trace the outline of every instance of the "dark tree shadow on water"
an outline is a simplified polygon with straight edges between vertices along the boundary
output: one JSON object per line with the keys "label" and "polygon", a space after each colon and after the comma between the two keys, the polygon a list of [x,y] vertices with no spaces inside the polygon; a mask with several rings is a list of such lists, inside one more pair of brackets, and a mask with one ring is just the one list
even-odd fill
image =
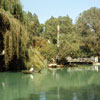
{"label": "dark tree shadow on water", "polygon": [[40,95],[38,94],[30,94],[28,97],[15,99],[13,100],[40,100]]}

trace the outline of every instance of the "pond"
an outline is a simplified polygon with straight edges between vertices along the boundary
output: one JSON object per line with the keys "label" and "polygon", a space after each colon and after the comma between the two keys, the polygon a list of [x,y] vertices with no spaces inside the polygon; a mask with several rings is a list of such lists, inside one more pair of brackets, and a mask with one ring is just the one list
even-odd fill
{"label": "pond", "polygon": [[77,71],[68,72],[67,69],[62,69],[64,70],[56,70],[50,71],[44,70],[40,73],[38,73],[27,75],[20,72],[12,73],[14,72],[6,72],[0,73],[0,100],[100,100],[100,72],[98,71],[89,70]]}

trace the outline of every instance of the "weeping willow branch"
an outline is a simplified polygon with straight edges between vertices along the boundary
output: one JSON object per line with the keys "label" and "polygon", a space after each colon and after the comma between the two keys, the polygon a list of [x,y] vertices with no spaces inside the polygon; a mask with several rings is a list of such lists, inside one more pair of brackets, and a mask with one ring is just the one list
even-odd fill
{"label": "weeping willow branch", "polygon": [[14,56],[17,56],[17,60],[18,59],[21,57],[25,58],[25,51],[27,47],[27,44],[29,39],[28,39],[29,37],[27,31],[24,27],[19,21],[20,20],[15,19],[10,13],[5,11],[1,9],[0,10],[0,28],[1,26],[0,31],[2,32],[4,40],[3,43],[4,41],[4,49],[5,53],[4,57],[5,61],[5,65],[8,66],[10,61],[12,60]]}

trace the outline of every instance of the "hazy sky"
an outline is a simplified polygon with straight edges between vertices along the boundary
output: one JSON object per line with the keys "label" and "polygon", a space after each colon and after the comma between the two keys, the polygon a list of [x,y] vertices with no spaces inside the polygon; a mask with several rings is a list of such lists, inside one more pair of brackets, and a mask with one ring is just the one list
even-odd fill
{"label": "hazy sky", "polygon": [[83,13],[83,11],[95,6],[96,7],[100,8],[100,0],[21,0],[21,2],[23,6],[23,8],[26,12],[29,11],[33,13],[36,13],[38,16],[40,23],[43,23],[52,16],[56,17],[60,16],[64,16],[69,15],[73,20],[74,23],[75,21],[75,20],[82,11]]}

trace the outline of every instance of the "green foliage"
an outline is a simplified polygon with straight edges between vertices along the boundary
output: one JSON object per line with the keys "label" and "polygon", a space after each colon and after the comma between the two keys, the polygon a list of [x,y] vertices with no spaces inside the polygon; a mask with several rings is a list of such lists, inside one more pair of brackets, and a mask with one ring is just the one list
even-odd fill
{"label": "green foliage", "polygon": [[100,32],[100,28],[99,30],[100,24],[99,22],[100,18],[100,9],[94,7],[90,9],[86,11],[85,11],[81,14],[80,15],[77,22],[77,26],[82,34],[84,35],[85,33],[89,34],[89,33],[93,32],[97,34]]}
{"label": "green foliage", "polygon": [[40,24],[40,25],[39,29],[41,34],[40,35],[44,34],[45,32],[45,24]]}
{"label": "green foliage", "polygon": [[0,0],[0,8],[4,9],[5,11],[9,11],[13,16],[21,21],[23,21],[23,14],[22,7],[20,1],[21,0]]}
{"label": "green foliage", "polygon": [[[64,16],[66,17],[60,17],[56,18],[52,17],[47,21],[46,22],[46,32],[44,33],[44,37],[48,39],[49,42],[50,40],[51,44],[50,44],[45,47],[47,49],[44,51],[49,50],[50,50],[49,53],[52,49],[49,48],[52,47],[53,45],[53,48],[57,51],[55,52],[56,51],[50,53],[53,53],[49,55],[48,53],[48,56],[52,55],[54,55],[54,57],[52,56],[52,58],[54,58],[58,57],[58,60],[60,60],[64,59],[68,56],[76,56],[78,55],[74,53],[79,50],[79,48],[80,44],[78,38],[79,40],[78,36],[79,37],[76,33],[76,31],[74,25],[73,26],[72,21],[70,17],[68,16]],[[60,47],[58,48],[57,48],[57,25],[61,26],[60,27],[60,41],[59,39],[60,43]]]}
{"label": "green foliage", "polygon": [[29,45],[33,45],[33,42],[34,40],[33,41],[34,37],[35,37],[40,35],[41,29],[38,18],[36,14],[32,15],[32,13],[30,12],[26,13],[25,11],[24,14],[24,19],[23,23],[26,28],[30,34],[29,35],[30,40]]}
{"label": "green foliage", "polygon": [[39,36],[39,29],[40,25],[39,22],[38,17],[35,13],[33,16],[33,21],[32,19],[33,22],[31,27],[32,29],[32,34],[35,35]]}
{"label": "green foliage", "polygon": [[52,58],[56,59],[57,51],[57,46],[54,44],[50,43],[50,41],[42,37],[38,37],[34,36],[33,41],[34,39],[33,46],[36,50],[38,50],[45,60],[48,60],[49,62],[53,61],[51,60]]}
{"label": "green foliage", "polygon": [[47,67],[46,64],[46,62],[44,58],[37,49],[30,48],[29,50],[28,48],[28,59],[26,63],[27,70],[28,69],[32,67],[32,66],[37,70],[38,69],[42,69]]}
{"label": "green foliage", "polygon": [[73,26],[71,18],[68,16],[64,16],[66,17],[60,17],[56,18],[52,17],[48,20],[46,22],[46,35],[45,33],[46,38],[48,38],[52,40],[52,41],[55,40],[56,40],[57,32],[57,25],[61,26],[60,27],[60,34],[64,33],[62,34],[68,34],[72,33],[73,29]]}
{"label": "green foliage", "polygon": [[85,57],[96,55],[100,55],[99,50],[100,52],[100,46],[99,48],[100,43],[99,38],[100,40],[100,27],[99,29],[100,25],[99,21],[100,19],[100,9],[94,7],[90,9],[86,11],[85,11],[81,14],[80,15],[77,21],[76,25],[76,29],[79,34],[80,36],[81,34],[82,41],[81,39],[81,43],[80,50],[83,55],[84,54]]}
{"label": "green foliage", "polygon": [[[36,69],[40,69],[45,68],[47,59],[49,63],[52,62],[52,59],[57,59],[62,62],[64,58],[65,60],[67,56],[70,56],[74,58],[81,57],[87,57],[100,55],[100,28],[100,9],[94,7],[88,10],[81,13],[75,25],[73,25],[72,20],[68,15],[63,17],[59,16],[61,17],[56,18],[52,17],[48,20],[47,20],[45,24],[40,24],[38,18],[38,16],[34,13],[33,15],[31,12],[25,13],[27,12],[23,11],[22,6],[19,0],[0,0],[0,55],[4,49],[5,52],[4,59],[6,67],[8,67],[12,62],[16,62],[17,63],[16,67],[17,66],[21,67],[18,65],[19,61],[26,65],[26,68],[29,69],[33,65]],[[60,47],[57,47],[57,28],[58,24],[60,27],[60,40],[59,38],[60,43]]]}
{"label": "green foliage", "polygon": [[68,56],[77,57],[77,54],[75,52],[79,50],[80,45],[78,35],[77,37],[77,33],[76,35],[74,32],[70,34],[61,34],[60,37],[60,41],[59,54],[59,59],[62,59],[67,57]]}
{"label": "green foliage", "polygon": [[[18,20],[14,19],[14,18],[10,13],[5,11],[1,9],[0,10],[0,21],[1,19],[0,25],[1,29],[0,30],[4,40],[3,39],[4,43],[5,59],[5,65],[8,66],[9,62],[12,60],[15,55],[16,55],[18,59],[21,57],[25,57],[25,49],[27,48],[27,44],[29,39],[28,40],[28,35],[26,30],[21,24]],[[5,28],[2,28],[3,27]]]}
{"label": "green foliage", "polygon": [[57,53],[57,46],[53,44],[45,43],[43,47],[41,48],[39,48],[39,50],[45,59],[46,59],[50,62],[52,62],[52,58],[55,59],[56,59]]}
{"label": "green foliage", "polygon": [[3,37],[1,33],[0,34],[0,54],[1,54],[4,48],[3,43]]}
{"label": "green foliage", "polygon": [[23,21],[24,24],[27,28],[30,33],[31,33],[31,37],[35,36],[39,36],[40,32],[40,24],[38,18],[39,17],[35,14],[31,15],[33,14],[31,12],[25,13],[24,11],[24,23]]}

